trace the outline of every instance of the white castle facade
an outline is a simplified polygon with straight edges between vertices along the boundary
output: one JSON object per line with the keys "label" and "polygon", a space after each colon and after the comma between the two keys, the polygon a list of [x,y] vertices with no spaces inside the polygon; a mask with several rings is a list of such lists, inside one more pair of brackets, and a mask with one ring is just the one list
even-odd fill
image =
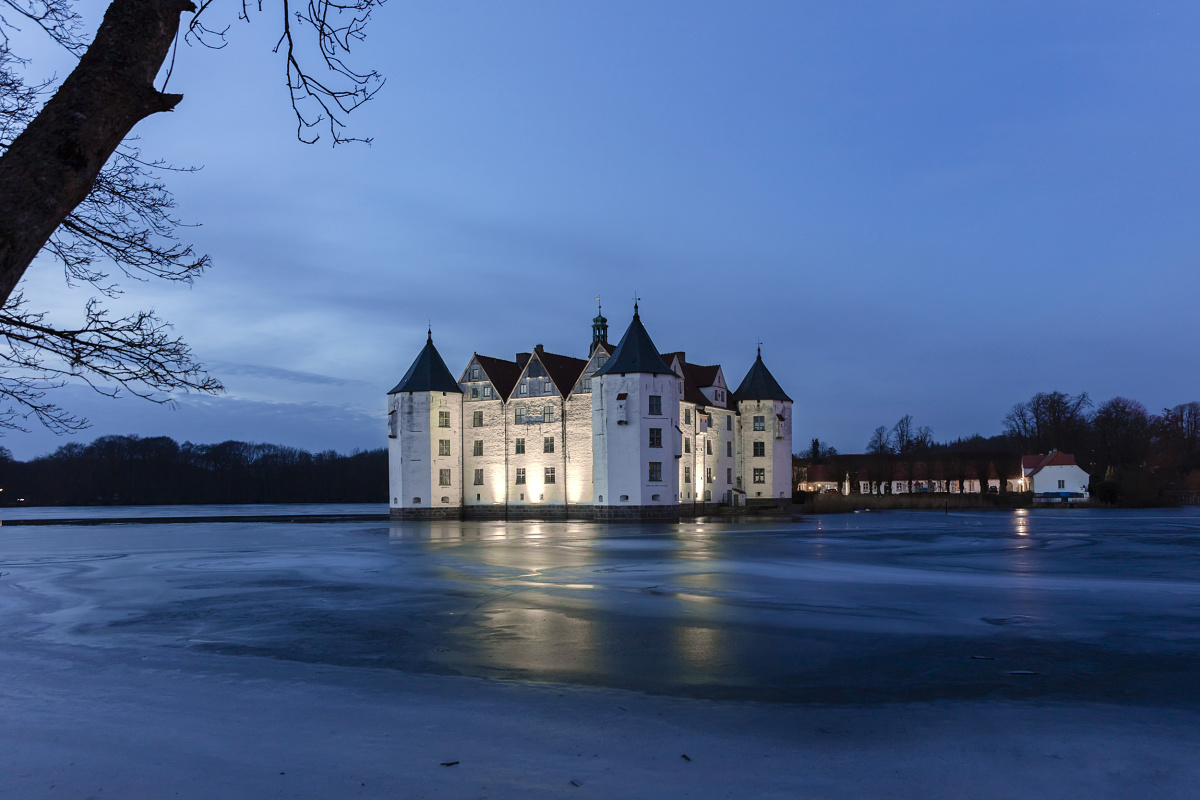
{"label": "white castle facade", "polygon": [[721,367],[687,363],[684,352],[659,354],[642,323],[635,303],[633,321],[616,347],[607,342],[607,320],[600,314],[593,321],[593,342],[586,360],[545,352],[541,345],[511,361],[475,354],[456,381],[432,343],[432,336],[398,385],[388,395],[390,515],[400,518],[520,518],[669,519],[710,513],[720,506],[769,505],[791,502],[792,402],[763,363],[761,353],[737,389],[729,392]]}

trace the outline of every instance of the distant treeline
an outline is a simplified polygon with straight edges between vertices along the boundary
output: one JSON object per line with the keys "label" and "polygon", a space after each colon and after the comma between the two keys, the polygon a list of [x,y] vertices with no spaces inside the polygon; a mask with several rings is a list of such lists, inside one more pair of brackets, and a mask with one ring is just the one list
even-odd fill
{"label": "distant treeline", "polygon": [[795,458],[796,468],[822,467],[813,473],[844,483],[846,474],[856,481],[859,470],[885,481],[889,471],[911,474],[914,469],[945,472],[951,481],[966,473],[981,480],[999,479],[999,492],[1005,492],[1007,479],[1020,476],[1020,456],[1060,451],[1074,455],[1078,464],[1091,475],[1091,492],[1098,501],[1126,505],[1154,505],[1176,501],[1182,495],[1200,491],[1200,402],[1187,402],[1153,414],[1139,401],[1118,396],[1096,406],[1085,392],[1074,396],[1058,391],[1037,393],[1027,401],[1016,403],[1001,421],[1003,434],[989,437],[978,436],[938,443],[930,426],[918,426],[911,415],[903,416],[893,427],[879,426],[872,433],[862,455],[839,455],[835,449],[814,438],[808,450]]}
{"label": "distant treeline", "polygon": [[103,436],[88,444],[71,443],[59,447],[54,453],[25,462],[14,461],[7,449],[0,447],[0,502],[4,505],[145,505],[168,504],[300,503],[387,503],[387,451],[380,449],[341,455],[333,451],[314,453],[286,446],[229,441],[213,445],[180,444],[167,437]]}

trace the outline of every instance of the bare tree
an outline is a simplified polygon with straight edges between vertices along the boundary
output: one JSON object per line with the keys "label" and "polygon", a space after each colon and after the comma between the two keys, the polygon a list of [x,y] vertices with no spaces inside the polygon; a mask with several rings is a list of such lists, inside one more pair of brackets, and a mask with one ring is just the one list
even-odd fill
{"label": "bare tree", "polygon": [[1056,391],[1047,393],[1039,392],[1028,401],[1014,405],[1002,422],[1006,435],[1025,451],[1047,452],[1051,450],[1074,452],[1084,447],[1088,437],[1090,420],[1087,411],[1092,405],[1086,392],[1075,396]]}
{"label": "bare tree", "polygon": [[[119,292],[103,265],[114,264],[124,276],[140,280],[150,277],[191,282],[208,264],[208,259],[175,239],[180,223],[173,215],[174,204],[159,175],[174,168],[143,156],[128,137],[136,124],[150,115],[174,108],[183,98],[155,88],[156,77],[179,37],[181,14],[192,12],[184,38],[209,47],[223,47],[230,26],[210,18],[221,9],[244,21],[263,11],[263,0],[203,0],[198,8],[189,0],[110,0],[95,37],[87,39],[74,0],[0,0],[0,334],[9,350],[0,354],[0,396],[10,403],[0,410],[0,427],[18,427],[17,418],[34,416],[57,431],[87,424],[46,400],[46,392],[74,376],[111,395],[123,388],[157,402],[170,401],[160,393],[172,390],[220,391],[220,384],[205,374],[185,344],[151,310],[113,320],[94,297],[86,304],[81,325],[54,328],[42,313],[28,310],[16,286],[36,255],[46,251],[63,264],[68,284],[87,283],[108,298]],[[372,96],[383,83],[377,72],[353,70],[345,61],[352,44],[361,40],[371,12],[384,0],[281,0],[280,35],[274,50],[281,55],[300,140],[315,143],[323,122],[334,143],[351,140],[344,133],[344,117]],[[24,84],[18,70],[26,63],[10,50],[10,30],[33,25],[80,60],[60,86]]]}
{"label": "bare tree", "polygon": [[1121,397],[1115,397],[1101,405],[1097,410],[1092,420],[1097,456],[1101,465],[1120,468],[1140,466],[1145,460],[1150,444],[1150,417],[1144,405],[1137,401]]}
{"label": "bare tree", "polygon": [[892,452],[892,439],[887,426],[879,426],[874,431],[867,445],[867,452],[871,454],[884,455],[888,454]]}
{"label": "bare tree", "polygon": [[893,427],[891,433],[895,452],[902,454],[907,454],[912,452],[914,443],[914,433],[913,420],[912,416],[905,414]]}

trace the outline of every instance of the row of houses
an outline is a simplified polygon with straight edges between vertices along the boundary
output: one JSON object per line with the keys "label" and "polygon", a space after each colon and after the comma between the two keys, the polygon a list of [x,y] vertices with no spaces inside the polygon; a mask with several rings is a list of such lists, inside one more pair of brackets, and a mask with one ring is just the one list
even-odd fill
{"label": "row of houses", "polygon": [[1078,500],[1088,498],[1089,474],[1077,465],[1073,455],[1055,451],[1048,454],[1028,455],[1021,458],[1018,472],[1004,478],[994,461],[965,462],[944,460],[932,461],[878,461],[862,464],[856,468],[823,464],[797,466],[794,475],[796,489],[806,492],[873,495],[919,493],[975,494],[1000,492],[1002,487],[1009,492],[1031,492],[1036,499],[1046,501]]}

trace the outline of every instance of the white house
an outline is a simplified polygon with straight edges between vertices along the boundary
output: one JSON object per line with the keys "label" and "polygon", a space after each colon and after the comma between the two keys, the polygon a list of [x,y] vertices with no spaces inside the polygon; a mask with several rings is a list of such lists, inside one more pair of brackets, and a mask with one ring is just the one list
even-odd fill
{"label": "white house", "polygon": [[1023,456],[1021,460],[1022,475],[1014,481],[1010,481],[1016,491],[1029,491],[1033,493],[1035,500],[1046,502],[1068,502],[1088,499],[1089,475],[1076,464],[1074,456],[1056,451],[1046,454]]}
{"label": "white house", "polygon": [[474,353],[458,381],[453,378],[429,336],[416,361],[388,396],[390,513],[399,518],[464,517],[560,517],[610,519],[655,519],[702,513],[711,505],[779,504],[791,498],[792,402],[758,356],[737,390],[730,393],[721,367],[689,364],[683,351],[662,355],[644,328],[635,303],[633,321],[616,347],[607,342],[607,321],[602,314],[594,318],[588,360],[548,352],[540,345],[510,361]]}

